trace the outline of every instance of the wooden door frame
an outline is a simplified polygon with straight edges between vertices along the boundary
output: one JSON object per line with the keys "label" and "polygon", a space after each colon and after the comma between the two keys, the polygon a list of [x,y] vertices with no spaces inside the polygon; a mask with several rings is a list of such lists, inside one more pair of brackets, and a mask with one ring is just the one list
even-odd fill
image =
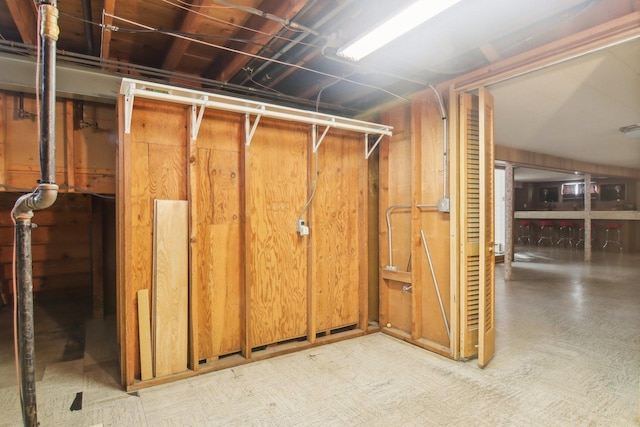
{"label": "wooden door frame", "polygon": [[450,301],[451,315],[451,355],[457,361],[460,357],[460,267],[461,259],[460,248],[461,244],[458,225],[459,205],[459,154],[458,150],[459,138],[459,96],[463,93],[476,90],[481,86],[486,86],[529,73],[619,44],[640,38],[640,12],[634,12],[626,15],[512,57],[497,62],[437,85],[437,89],[442,93],[448,93],[449,152],[450,211],[451,218],[450,225],[451,238],[450,257],[451,297]]}

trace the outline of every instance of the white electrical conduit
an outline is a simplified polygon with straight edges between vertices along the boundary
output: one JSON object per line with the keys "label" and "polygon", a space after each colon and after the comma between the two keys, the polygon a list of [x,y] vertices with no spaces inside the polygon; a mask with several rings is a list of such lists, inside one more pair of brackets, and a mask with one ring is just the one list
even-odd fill
{"label": "white electrical conduit", "polygon": [[423,245],[428,261],[430,268],[435,289],[439,303],[441,312],[445,326],[447,334],[449,339],[451,339],[449,326],[445,311],[436,277],[427,243],[425,235],[422,228],[420,232]]}
{"label": "white electrical conduit", "polygon": [[433,85],[429,84],[428,86],[435,94],[440,107],[442,116],[443,124],[443,198],[446,199],[448,192],[448,134],[447,117],[443,102],[439,92],[437,90]]}
{"label": "white electrical conduit", "polygon": [[394,271],[398,269],[393,265],[392,246],[392,233],[390,215],[391,211],[398,209],[406,209],[411,208],[411,205],[392,205],[387,208],[386,213],[386,219],[388,235],[389,257],[389,265],[384,269]]}

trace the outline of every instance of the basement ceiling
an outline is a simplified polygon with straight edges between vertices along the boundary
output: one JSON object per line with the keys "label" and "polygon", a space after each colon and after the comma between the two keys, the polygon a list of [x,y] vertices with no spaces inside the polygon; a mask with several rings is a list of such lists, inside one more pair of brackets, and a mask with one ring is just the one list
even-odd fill
{"label": "basement ceiling", "polygon": [[[262,99],[270,102],[350,116],[354,116],[393,101],[407,101],[408,95],[467,73],[639,11],[639,0],[461,0],[458,4],[356,64],[336,57],[337,49],[408,5],[411,0],[62,0],[57,3],[60,11],[59,62],[70,62],[120,75]],[[635,167],[638,163],[638,141],[621,139],[616,133],[619,126],[637,123],[638,85],[627,87],[626,77],[638,76],[638,47],[620,47],[539,73],[534,73],[490,87],[496,98],[496,140],[498,144],[583,160]],[[33,57],[36,40],[36,2],[25,0],[0,1],[0,51]],[[624,99],[627,90],[624,115],[610,105],[611,98]],[[597,149],[594,141],[605,142]]]}

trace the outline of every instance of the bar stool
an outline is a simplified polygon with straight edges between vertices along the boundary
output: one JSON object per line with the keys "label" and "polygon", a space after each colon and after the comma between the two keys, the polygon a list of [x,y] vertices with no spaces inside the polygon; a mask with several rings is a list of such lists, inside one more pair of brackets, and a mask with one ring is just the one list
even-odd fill
{"label": "bar stool", "polygon": [[538,245],[547,240],[552,247],[554,244],[554,239],[553,234],[555,225],[553,221],[544,220],[540,222],[540,237],[537,243]]}
{"label": "bar stool", "polygon": [[528,220],[521,220],[519,227],[519,235],[516,241],[517,243],[522,241],[528,243],[526,244],[531,244],[532,235],[533,227],[532,221]]}
{"label": "bar stool", "polygon": [[562,243],[566,248],[566,245],[573,246],[573,232],[575,225],[572,221],[560,221],[559,226],[558,235],[559,233],[559,239],[555,245],[560,246]]}
{"label": "bar stool", "polygon": [[[603,250],[607,247],[609,243],[616,243],[620,251],[622,251],[621,238],[621,233],[622,223],[605,223],[605,242],[603,246]],[[614,236],[610,236],[610,231],[612,234],[615,230],[616,234]],[[615,237],[615,239],[612,238]]]}
{"label": "bar stool", "polygon": [[[584,246],[585,242],[585,225],[583,221],[578,224],[578,239],[575,245],[577,249],[580,245]],[[593,248],[594,238],[595,233],[593,232],[594,228],[592,222],[592,234],[591,243]]]}

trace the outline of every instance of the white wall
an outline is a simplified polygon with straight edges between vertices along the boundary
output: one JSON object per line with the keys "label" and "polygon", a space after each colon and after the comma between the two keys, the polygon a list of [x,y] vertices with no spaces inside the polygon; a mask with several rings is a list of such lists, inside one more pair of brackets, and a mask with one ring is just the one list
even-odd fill
{"label": "white wall", "polygon": [[495,228],[495,251],[496,255],[500,255],[504,254],[505,248],[505,217],[506,213],[505,196],[505,170],[501,168],[495,168],[494,183],[495,183],[494,194],[495,198],[494,203],[494,208],[495,216],[494,220]]}

